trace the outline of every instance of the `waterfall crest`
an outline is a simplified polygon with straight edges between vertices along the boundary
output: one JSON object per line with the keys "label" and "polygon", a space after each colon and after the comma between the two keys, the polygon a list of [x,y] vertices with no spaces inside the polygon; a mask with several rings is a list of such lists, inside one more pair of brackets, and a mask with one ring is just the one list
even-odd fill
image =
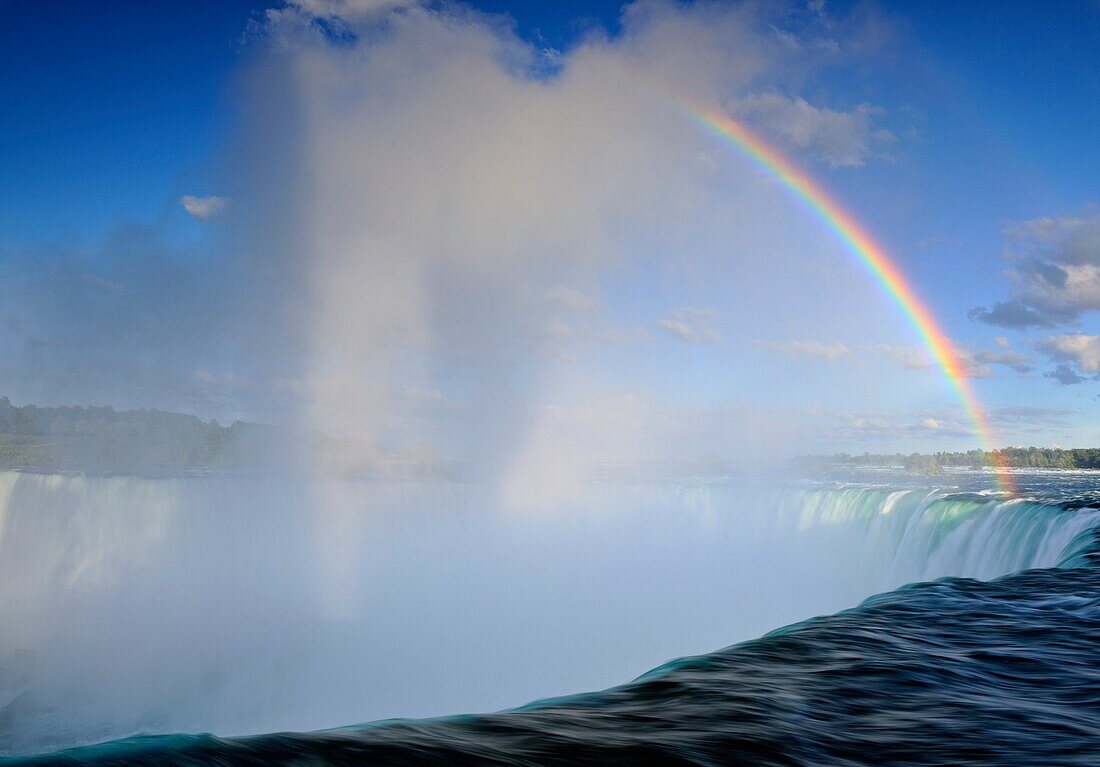
{"label": "waterfall crest", "polygon": [[1091,552],[1100,511],[1070,504],[938,491],[719,482],[589,483],[552,514],[523,514],[506,507],[495,487],[450,482],[321,481],[288,475],[211,474],[181,477],[82,476],[0,472],[0,752],[19,753],[147,732],[208,731],[226,734],[329,727],[393,716],[422,716],[510,707],[538,698],[615,684],[673,657],[713,650],[819,614],[835,612],[907,583],[954,575],[987,579],[1029,568],[1080,564]]}

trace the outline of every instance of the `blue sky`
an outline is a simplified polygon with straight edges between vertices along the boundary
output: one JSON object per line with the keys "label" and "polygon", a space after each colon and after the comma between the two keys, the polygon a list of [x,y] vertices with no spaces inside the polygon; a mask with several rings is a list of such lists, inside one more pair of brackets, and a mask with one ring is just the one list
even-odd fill
{"label": "blue sky", "polygon": [[[717,100],[831,189],[892,253],[968,359],[1005,443],[1100,443],[1100,192],[1092,169],[1100,168],[1099,6],[1095,3],[786,3],[751,12],[739,4],[605,3],[596,2],[431,4],[361,0],[299,0],[293,4],[0,2],[0,342],[8,361],[0,387],[15,400],[177,408],[216,418],[295,419],[302,410],[340,423],[350,409],[316,403],[331,392],[377,403],[351,419],[380,440],[458,444],[488,390],[528,414],[573,412],[553,428],[576,431],[573,419],[612,413],[593,433],[613,432],[615,420],[680,424],[677,441],[716,453],[741,433],[718,425],[753,420],[820,449],[920,449],[973,445],[966,419],[889,301],[820,227],[729,150],[687,133],[645,102],[598,92],[609,62],[643,81]],[[462,165],[465,156],[510,178],[509,127],[540,113],[526,137],[560,116],[562,126],[518,155],[534,169],[594,187],[591,211],[560,204],[570,188],[561,178],[545,183],[544,218],[578,227],[570,237],[516,220],[513,202],[486,191],[475,206],[417,212],[418,227],[388,223],[425,197],[410,169],[436,151],[438,162],[423,171],[463,198],[468,171],[490,190],[492,177]],[[361,302],[383,307],[390,295],[416,295],[417,307],[382,317],[341,306],[341,284],[369,281]],[[514,89],[491,69],[513,59],[543,73]],[[363,264],[333,254],[369,240],[393,255]],[[385,184],[356,186],[387,156],[409,158]],[[602,163],[620,175],[623,193],[576,174]],[[465,143],[448,144],[420,124],[452,117]],[[448,279],[481,309],[456,308],[434,281]],[[497,124],[447,99],[467,87]],[[537,317],[506,296],[550,295]],[[185,211],[182,197],[220,198],[199,217]],[[374,329],[349,340],[334,329],[360,322]],[[537,362],[501,361],[522,346]],[[553,156],[576,150],[578,170]],[[541,415],[528,416],[523,429],[538,434]],[[589,141],[603,141],[607,152],[589,156]],[[485,380],[512,381],[504,395]],[[419,53],[426,39],[446,49]]]}

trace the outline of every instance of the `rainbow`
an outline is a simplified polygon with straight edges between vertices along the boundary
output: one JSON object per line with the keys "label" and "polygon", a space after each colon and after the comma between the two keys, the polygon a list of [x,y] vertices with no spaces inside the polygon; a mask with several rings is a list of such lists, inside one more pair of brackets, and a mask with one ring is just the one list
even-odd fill
{"label": "rainbow", "polygon": [[[698,108],[679,102],[679,107],[708,131],[736,149],[754,163],[776,177],[814,216],[822,221],[857,258],[886,291],[899,308],[956,394],[984,447],[994,451],[994,433],[985,410],[980,405],[964,365],[950,340],[939,327],[929,309],[920,299],[912,286],[886,252],[862,226],[815,181],[803,173],[790,161],[729,115],[715,109]],[[1015,491],[1012,475],[997,465],[998,484],[1006,493]]]}

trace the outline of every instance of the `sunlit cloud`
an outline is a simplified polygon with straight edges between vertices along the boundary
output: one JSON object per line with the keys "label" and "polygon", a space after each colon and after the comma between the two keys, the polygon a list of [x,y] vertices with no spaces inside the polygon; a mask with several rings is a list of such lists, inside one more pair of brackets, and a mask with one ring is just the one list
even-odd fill
{"label": "sunlit cloud", "polygon": [[[995,375],[995,366],[1009,369],[1019,375],[1028,375],[1034,368],[1034,361],[1027,355],[1005,347],[998,343],[999,349],[972,348],[955,343],[953,351],[962,375],[972,378],[986,378]],[[865,346],[863,352],[888,358],[907,370],[920,370],[933,369],[935,365],[927,350],[922,347],[880,344]]]}
{"label": "sunlit cloud", "polygon": [[228,199],[224,197],[210,196],[199,197],[187,195],[180,198],[180,202],[186,212],[196,219],[204,221],[212,219],[222,214],[228,207]]}
{"label": "sunlit cloud", "polygon": [[896,136],[887,129],[876,126],[875,121],[885,113],[885,109],[867,104],[862,104],[849,111],[840,111],[812,105],[802,98],[772,93],[749,95],[737,102],[737,110],[772,135],[776,135],[793,148],[813,155],[831,167],[863,166],[871,158],[889,159],[884,149],[897,141]]}
{"label": "sunlit cloud", "polygon": [[1075,322],[1083,315],[1100,310],[1100,213],[1090,210],[1079,216],[1046,217],[1008,224],[1005,228],[1005,258],[1009,265],[1009,276],[1012,282],[1012,296],[1006,300],[995,302],[990,308],[976,307],[970,311],[970,319],[1001,327],[1021,330],[1033,327],[1051,327]]}
{"label": "sunlit cloud", "polygon": [[1100,335],[1081,333],[1051,335],[1039,341],[1034,346],[1052,361],[1058,363],[1055,369],[1045,374],[1049,378],[1063,385],[1070,385],[1082,383],[1087,379],[1082,373],[1096,378],[1100,373]]}

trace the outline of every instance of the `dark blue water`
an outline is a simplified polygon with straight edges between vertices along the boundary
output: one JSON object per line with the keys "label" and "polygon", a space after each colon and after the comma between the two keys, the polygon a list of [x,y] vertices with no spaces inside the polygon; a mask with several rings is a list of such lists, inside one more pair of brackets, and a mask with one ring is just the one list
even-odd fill
{"label": "dark blue water", "polygon": [[[171,735],[135,738],[7,762],[24,765],[485,765],[1100,765],[1100,535],[1088,528],[1066,546],[1057,567],[1027,570],[988,581],[954,578],[912,585],[871,598],[852,610],[809,620],[719,651],[666,664],[621,687],[538,703],[504,713],[425,720],[392,721],[326,731],[224,738],[202,735]],[[1062,494],[1058,514],[1074,514],[1088,498]],[[969,502],[962,494],[942,507],[952,513]],[[1062,485],[1092,483],[1091,478],[1062,477]]]}

